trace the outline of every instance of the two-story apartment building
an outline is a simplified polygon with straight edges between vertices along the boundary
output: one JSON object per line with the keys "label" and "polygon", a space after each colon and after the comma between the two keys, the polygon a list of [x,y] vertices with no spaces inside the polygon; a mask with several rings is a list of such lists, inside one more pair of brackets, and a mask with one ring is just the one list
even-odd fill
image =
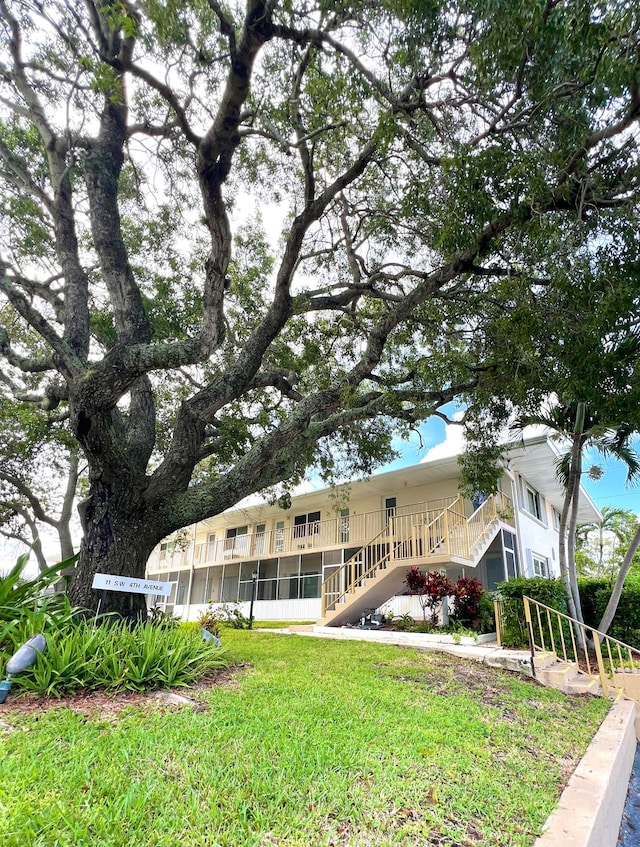
{"label": "two-story apartment building", "polygon": [[[390,611],[420,613],[414,598],[403,596],[406,569],[417,564],[422,570],[446,570],[452,580],[466,574],[478,577],[489,591],[499,582],[517,575],[558,576],[558,531],[563,492],[554,472],[559,449],[545,436],[539,436],[509,450],[498,495],[480,504],[463,500],[458,493],[459,468],[456,457],[434,460],[351,483],[344,493],[323,489],[294,497],[288,510],[267,502],[239,507],[202,522],[162,542],[149,559],[147,573],[152,578],[173,583],[173,592],[166,600],[166,609],[193,621],[209,603],[244,603],[246,614],[253,595],[255,617],[264,620],[317,620],[336,625],[357,619],[364,609],[383,607]],[[598,510],[585,492],[581,491],[579,521],[598,520]]]}

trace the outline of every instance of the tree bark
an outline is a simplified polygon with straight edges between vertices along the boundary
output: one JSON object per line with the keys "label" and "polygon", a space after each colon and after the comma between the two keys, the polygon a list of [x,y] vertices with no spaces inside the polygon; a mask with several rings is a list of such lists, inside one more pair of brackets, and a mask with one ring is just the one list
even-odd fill
{"label": "tree bark", "polygon": [[577,524],[582,464],[583,434],[584,423],[577,422],[576,431],[573,436],[571,463],[571,474],[568,489],[570,493],[570,507],[567,531],[567,568],[575,609],[575,617],[579,622],[584,623],[581,606],[575,561],[575,536]]}
{"label": "tree bark", "polygon": [[147,560],[153,548],[164,534],[136,497],[131,495],[124,485],[121,490],[100,482],[93,483],[90,496],[79,507],[84,533],[83,539],[69,594],[72,604],[94,612],[99,609],[115,613],[129,620],[146,619],[146,595],[124,592],[108,592],[91,588],[94,573],[105,573],[117,576],[143,578]]}

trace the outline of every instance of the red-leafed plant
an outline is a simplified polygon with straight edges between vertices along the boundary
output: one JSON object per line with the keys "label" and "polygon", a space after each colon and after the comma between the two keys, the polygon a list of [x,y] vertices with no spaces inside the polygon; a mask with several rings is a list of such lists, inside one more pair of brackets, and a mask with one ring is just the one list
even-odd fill
{"label": "red-leafed plant", "polygon": [[417,595],[423,611],[423,617],[426,621],[426,610],[430,610],[430,622],[435,626],[438,622],[438,615],[437,608],[445,597],[452,593],[453,589],[452,584],[446,575],[436,571],[424,573],[414,566],[406,574],[405,582],[410,594]]}
{"label": "red-leafed plant", "polygon": [[478,579],[467,577],[460,577],[452,586],[451,594],[453,597],[453,608],[452,617],[459,621],[471,624],[478,619],[480,607],[480,599],[486,591]]}

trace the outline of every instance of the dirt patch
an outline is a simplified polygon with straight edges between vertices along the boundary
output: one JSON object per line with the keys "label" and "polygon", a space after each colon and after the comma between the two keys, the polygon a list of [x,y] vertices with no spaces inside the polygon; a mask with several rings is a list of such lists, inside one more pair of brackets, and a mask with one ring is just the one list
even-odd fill
{"label": "dirt patch", "polygon": [[398,681],[416,684],[434,694],[454,694],[457,690],[474,694],[485,705],[502,707],[508,688],[500,683],[500,676],[492,669],[478,663],[458,658],[440,656],[437,662],[426,668],[405,669],[405,674],[395,676]]}
{"label": "dirt patch", "polygon": [[[142,692],[112,692],[83,690],[60,698],[52,698],[33,693],[10,693],[4,704],[0,705],[0,718],[9,718],[19,716],[27,716],[58,708],[66,708],[77,714],[96,714],[101,717],[109,717],[115,715],[129,707],[146,705],[158,708],[176,708],[180,707],[157,697],[158,691]],[[249,665],[243,663],[220,671],[213,676],[201,679],[189,688],[180,687],[172,689],[175,693],[196,701],[201,700],[206,692],[217,687],[234,688],[240,685],[241,674]]]}

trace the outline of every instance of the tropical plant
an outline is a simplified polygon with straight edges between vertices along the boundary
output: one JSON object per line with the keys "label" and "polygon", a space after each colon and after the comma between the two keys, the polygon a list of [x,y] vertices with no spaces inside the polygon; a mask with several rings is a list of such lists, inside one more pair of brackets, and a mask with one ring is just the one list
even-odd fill
{"label": "tropical plant", "polygon": [[413,567],[407,573],[404,581],[410,594],[418,596],[423,613],[423,620],[426,620],[426,613],[429,609],[429,624],[435,627],[438,623],[438,612],[444,598],[452,593],[452,584],[446,575],[436,571],[423,573],[418,567]]}
{"label": "tropical plant", "polygon": [[47,649],[37,655],[36,662],[31,668],[13,678],[16,687],[50,696],[59,697],[82,689],[116,691],[140,691],[189,685],[203,676],[213,673],[226,666],[225,652],[213,643],[203,641],[200,632],[178,627],[155,626],[151,621],[131,626],[120,620],[105,620],[97,627],[90,621],[83,621],[71,626],[52,628],[47,637]]}
{"label": "tropical plant", "polygon": [[[37,607],[45,601],[44,592],[56,581],[61,565],[54,565],[44,573],[40,573],[37,577],[29,579],[23,576],[29,562],[29,554],[19,556],[14,566],[4,575],[0,577],[0,620],[11,620],[18,616],[22,608],[29,607]],[[48,601],[57,599],[54,594]]]}
{"label": "tropical plant", "polygon": [[153,625],[166,628],[175,628],[180,626],[180,617],[173,614],[162,609],[158,606],[154,605],[149,609],[148,616],[148,621]]}
{"label": "tropical plant", "polygon": [[219,613],[210,606],[198,615],[198,623],[200,627],[218,638],[220,633],[220,622],[221,618]]}
{"label": "tropical plant", "polygon": [[480,612],[480,602],[485,592],[483,585],[478,579],[464,576],[458,579],[451,587],[450,593],[452,597],[452,610],[451,617],[456,621],[462,622],[470,626],[474,624],[478,625]]}
{"label": "tropical plant", "polygon": [[605,505],[600,509],[601,520],[579,525],[576,529],[576,562],[578,551],[588,557],[589,569],[584,576],[601,577],[607,576],[613,581],[620,565],[620,556],[629,546],[637,525],[637,517],[632,510]]}

